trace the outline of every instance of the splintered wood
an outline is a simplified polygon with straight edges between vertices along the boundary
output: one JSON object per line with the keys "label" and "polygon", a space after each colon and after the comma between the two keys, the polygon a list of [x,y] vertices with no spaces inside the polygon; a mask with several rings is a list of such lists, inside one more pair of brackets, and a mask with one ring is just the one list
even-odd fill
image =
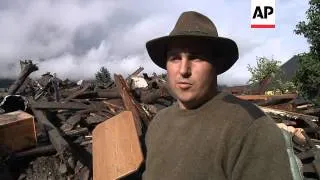
{"label": "splintered wood", "polygon": [[35,146],[37,142],[36,135],[35,125],[33,116],[25,112],[19,110],[14,112],[9,113],[0,115],[0,144],[3,145],[11,151],[17,151],[34,146]]}
{"label": "splintered wood", "polygon": [[135,124],[136,130],[139,136],[143,135],[142,134],[142,124],[141,124],[139,112],[136,106],[133,101],[133,98],[130,96],[128,86],[127,86],[125,81],[122,77],[121,75],[116,75],[115,73],[114,77],[116,85],[121,96],[125,107],[126,107],[126,109],[131,111],[133,115]]}
{"label": "splintered wood", "polygon": [[111,118],[104,122],[97,125],[93,132],[93,180],[113,180],[121,178],[130,174],[138,170],[143,161],[143,156],[139,141],[138,135],[135,127],[134,118],[130,111],[123,111],[123,112]]}

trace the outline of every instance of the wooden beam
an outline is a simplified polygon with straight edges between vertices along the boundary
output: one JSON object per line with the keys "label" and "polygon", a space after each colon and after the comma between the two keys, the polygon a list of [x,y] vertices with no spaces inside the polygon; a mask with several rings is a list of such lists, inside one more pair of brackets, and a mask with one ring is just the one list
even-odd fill
{"label": "wooden beam", "polygon": [[139,67],[139,68],[127,77],[126,80],[130,79],[132,76],[136,76],[145,69],[143,67]]}
{"label": "wooden beam", "polygon": [[263,107],[259,106],[260,109],[267,113],[277,114],[278,115],[287,117],[293,119],[300,119],[305,121],[310,127],[315,128],[319,126],[314,122],[318,122],[319,118],[315,116],[313,116],[302,114],[286,111],[271,108]]}
{"label": "wooden beam", "polygon": [[88,82],[86,85],[85,83],[85,86],[79,90],[73,93],[63,100],[63,102],[67,102],[74,98],[75,98],[83,93],[88,89],[89,89],[90,85]]}
{"label": "wooden beam", "polygon": [[244,100],[261,100],[278,99],[293,99],[297,97],[297,94],[286,94],[282,95],[239,95],[235,97],[237,97]]}
{"label": "wooden beam", "polygon": [[[47,119],[46,115],[43,111],[34,109],[32,106],[31,108],[38,122],[42,124],[48,133],[49,135],[50,140],[58,152],[62,152],[69,147],[68,143],[67,142],[63,137],[55,126]],[[53,141],[55,142],[52,142]]]}
{"label": "wooden beam", "polygon": [[69,144],[60,133],[60,131],[48,120],[44,111],[38,110],[32,107],[31,108],[36,118],[44,127],[47,130],[50,141],[56,150],[62,161],[64,161],[65,164],[68,165],[68,159],[71,155],[72,154],[72,150]]}
{"label": "wooden beam", "polygon": [[35,146],[37,142],[37,138],[35,126],[34,117],[31,115],[23,111],[18,110],[20,111],[16,111],[0,115],[0,143],[1,145],[5,145],[11,152],[21,150]]}
{"label": "wooden beam", "polygon": [[89,109],[91,106],[83,104],[84,103],[70,102],[63,103],[55,102],[38,102],[38,101],[34,103],[33,102],[31,106],[35,109],[48,109],[52,110],[67,109],[80,110],[85,109]]}
{"label": "wooden beam", "polygon": [[13,157],[15,159],[26,158],[30,156],[39,156],[47,154],[54,153],[56,152],[56,150],[53,145],[45,145],[47,146],[34,147],[36,148],[29,149],[25,151],[19,152],[14,154]]}
{"label": "wooden beam", "polygon": [[139,137],[140,136],[142,135],[142,127],[139,112],[135,105],[134,106],[134,101],[132,97],[131,97],[129,93],[129,89],[125,81],[121,75],[114,74],[114,78],[116,86],[118,89],[123,101],[124,105],[126,109],[132,112],[134,118],[135,126]]}

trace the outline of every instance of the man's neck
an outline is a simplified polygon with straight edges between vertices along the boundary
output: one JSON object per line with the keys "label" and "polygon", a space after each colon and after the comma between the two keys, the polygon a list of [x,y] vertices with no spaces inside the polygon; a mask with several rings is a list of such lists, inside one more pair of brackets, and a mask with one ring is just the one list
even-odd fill
{"label": "man's neck", "polygon": [[180,109],[188,110],[195,109],[199,107],[204,104],[210,100],[215,96],[217,95],[217,91],[213,91],[215,92],[209,94],[201,99],[197,100],[199,101],[187,102],[185,103],[178,100],[177,101]]}

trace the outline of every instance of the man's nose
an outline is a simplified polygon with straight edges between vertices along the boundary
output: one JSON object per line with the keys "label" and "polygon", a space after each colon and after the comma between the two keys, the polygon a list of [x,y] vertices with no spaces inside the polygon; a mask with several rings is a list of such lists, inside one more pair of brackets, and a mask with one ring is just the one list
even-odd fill
{"label": "man's nose", "polygon": [[180,73],[183,77],[187,77],[191,75],[191,65],[188,57],[187,56],[183,56],[181,60],[180,69],[179,73],[180,71]]}

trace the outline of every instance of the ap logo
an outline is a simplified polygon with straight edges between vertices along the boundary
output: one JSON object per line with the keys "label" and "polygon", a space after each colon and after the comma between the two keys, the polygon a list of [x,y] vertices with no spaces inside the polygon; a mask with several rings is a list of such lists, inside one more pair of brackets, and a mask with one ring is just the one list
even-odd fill
{"label": "ap logo", "polygon": [[251,0],[251,28],[275,28],[275,0]]}

